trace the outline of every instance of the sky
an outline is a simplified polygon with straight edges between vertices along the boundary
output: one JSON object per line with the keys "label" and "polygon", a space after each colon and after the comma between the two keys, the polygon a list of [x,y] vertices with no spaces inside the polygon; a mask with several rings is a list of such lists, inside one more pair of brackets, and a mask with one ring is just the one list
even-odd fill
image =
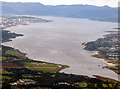
{"label": "sky", "polygon": [[83,4],[92,5],[99,6],[103,6],[107,5],[111,7],[118,7],[118,3],[120,0],[0,0],[1,1],[14,2],[39,2],[45,5],[66,5],[79,4]]}

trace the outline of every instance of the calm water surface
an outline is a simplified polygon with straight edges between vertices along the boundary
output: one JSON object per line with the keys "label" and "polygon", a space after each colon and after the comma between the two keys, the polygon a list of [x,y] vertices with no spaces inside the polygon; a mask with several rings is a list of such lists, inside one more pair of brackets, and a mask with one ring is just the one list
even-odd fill
{"label": "calm water surface", "polygon": [[55,63],[68,65],[71,67],[60,71],[63,72],[73,74],[87,75],[91,77],[93,76],[91,75],[99,75],[115,79],[119,79],[118,78],[117,74],[110,70],[106,69],[102,69],[102,67],[98,67],[98,65],[104,66],[105,64],[105,60],[92,57],[90,56],[96,52],[93,52],[87,51],[83,49],[85,47],[81,44],[84,42],[92,41],[98,39],[96,38],[102,37],[103,34],[106,34],[105,31],[113,30],[113,28],[117,27],[117,24],[115,23],[109,22],[105,22],[93,21],[85,19],[62,18],[59,17],[41,17],[45,19],[53,20],[53,22],[45,23],[34,23],[29,25],[21,26],[9,27],[11,28],[6,29],[17,33],[21,33],[25,35],[22,37],[18,37],[15,39],[12,40],[14,41],[4,43],[4,45],[10,46],[19,49],[19,50],[28,54],[27,56],[32,59],[37,60]]}

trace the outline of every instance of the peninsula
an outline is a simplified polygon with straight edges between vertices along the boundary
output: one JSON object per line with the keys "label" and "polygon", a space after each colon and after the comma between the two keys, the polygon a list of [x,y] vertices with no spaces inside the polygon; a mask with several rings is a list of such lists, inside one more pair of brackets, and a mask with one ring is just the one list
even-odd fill
{"label": "peninsula", "polygon": [[[40,89],[38,88],[47,89],[94,89],[92,88],[96,89],[100,88],[101,89],[110,88],[115,89],[119,89],[120,84],[118,81],[111,79],[98,76],[94,76],[97,78],[91,78],[87,76],[77,75],[61,73],[59,71],[65,68],[67,68],[70,66],[64,65],[51,63],[40,61],[35,61],[31,59],[28,58],[25,53],[20,52],[19,50],[11,47],[9,47],[2,45],[2,68],[3,66],[2,73],[2,89],[17,89],[21,88],[30,89]],[[21,19],[25,19],[17,22],[21,24],[16,24],[15,26],[17,25],[21,25],[22,22],[20,21],[26,21],[25,18],[29,19],[28,23],[29,22],[39,22],[38,19],[38,18],[15,16],[7,16],[6,20],[4,21],[3,19],[3,23],[7,23],[5,22],[9,20],[7,19],[12,19],[10,22],[13,21],[10,26],[9,25],[8,23],[4,25],[5,24],[1,24],[2,27],[0,28],[3,28],[3,36],[2,40],[3,42],[12,41],[11,38],[14,38],[18,36],[23,36],[23,34],[19,34],[13,33],[6,31],[4,31],[4,28],[14,26],[13,24],[16,22],[17,23],[15,19],[14,21],[13,18]],[[45,21],[41,19],[40,22],[50,22],[46,20]],[[4,18],[5,19],[3,16],[2,19]],[[24,25],[23,23],[22,25]]]}

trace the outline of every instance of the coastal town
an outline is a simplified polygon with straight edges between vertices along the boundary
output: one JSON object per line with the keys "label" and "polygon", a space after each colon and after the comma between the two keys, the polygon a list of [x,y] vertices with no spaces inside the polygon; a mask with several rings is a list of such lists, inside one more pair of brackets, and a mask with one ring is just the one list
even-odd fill
{"label": "coastal town", "polygon": [[29,25],[31,23],[41,23],[50,22],[53,20],[48,20],[35,17],[23,16],[10,16],[4,15],[0,17],[0,29],[4,30],[2,31],[0,36],[3,36],[1,37],[0,37],[0,41],[1,39],[3,43],[4,42],[10,41],[12,40],[8,38],[16,38],[18,36],[23,36],[23,34],[16,34],[6,30],[5,29],[9,27],[20,25]]}
{"label": "coastal town", "polygon": [[104,35],[104,37],[102,38],[100,38],[95,41],[89,42],[85,44],[85,49],[91,51],[98,51],[98,54],[92,55],[93,57],[102,58],[106,60],[107,62],[107,64],[114,64],[112,65],[108,65],[105,67],[113,70],[113,71],[119,74],[120,74],[119,69],[120,71],[119,67],[120,67],[119,63],[120,63],[119,57],[120,59],[119,51],[120,47],[119,46],[119,32],[115,29],[117,31],[108,31],[108,34]]}
{"label": "coastal town", "polygon": [[26,16],[10,16],[2,15],[4,16],[0,16],[0,28],[4,28],[3,29],[8,27],[20,25],[27,25],[31,23],[42,22],[51,22],[51,20],[47,20],[39,18]]}

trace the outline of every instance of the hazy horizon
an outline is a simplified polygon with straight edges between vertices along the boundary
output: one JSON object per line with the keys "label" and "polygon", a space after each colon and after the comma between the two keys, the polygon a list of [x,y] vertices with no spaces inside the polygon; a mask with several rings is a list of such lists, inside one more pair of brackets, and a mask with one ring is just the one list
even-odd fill
{"label": "hazy horizon", "polygon": [[107,6],[105,5],[112,7],[118,7],[118,4],[119,0],[108,0],[110,1],[106,0],[98,0],[100,1],[96,0],[50,0],[52,1],[46,0],[32,0],[26,1],[28,0],[24,1],[26,0],[19,0],[21,1],[15,0],[0,0],[0,1],[11,2],[28,2],[33,3],[33,2],[37,3],[35,2],[40,3],[46,5],[74,5],[78,4],[87,5],[102,6]]}

